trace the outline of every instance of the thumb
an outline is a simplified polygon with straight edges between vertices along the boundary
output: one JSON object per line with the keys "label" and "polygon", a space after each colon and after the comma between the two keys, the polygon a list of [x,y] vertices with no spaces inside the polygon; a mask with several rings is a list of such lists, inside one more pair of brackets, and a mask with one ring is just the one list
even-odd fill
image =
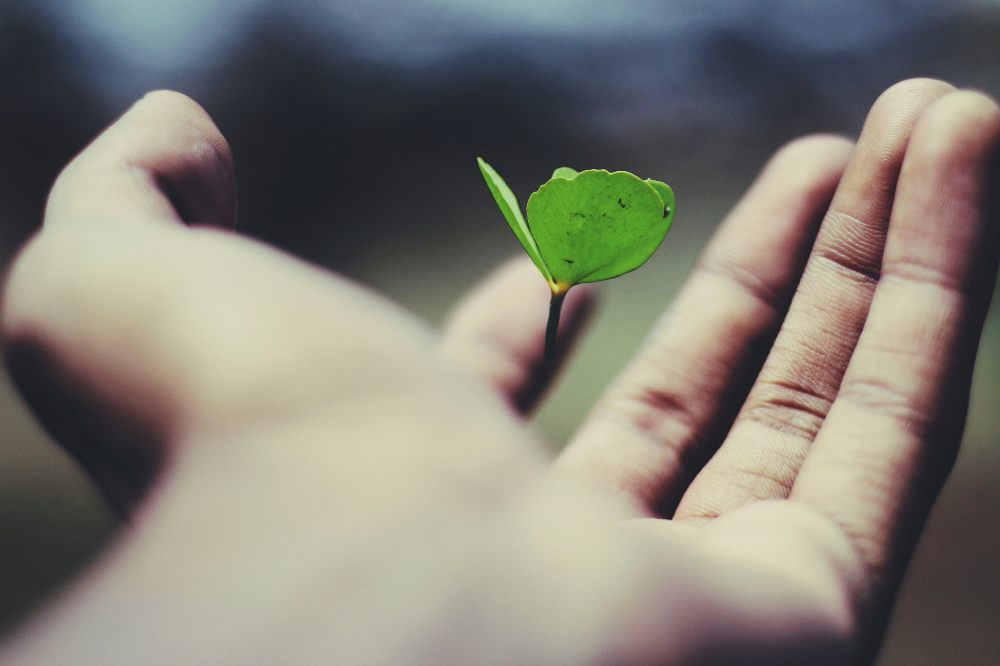
{"label": "thumb", "polygon": [[70,220],[116,218],[127,215],[228,227],[235,226],[237,206],[235,168],[229,146],[207,113],[194,101],[178,92],[156,91],[147,94],[106,130],[65,168],[52,188],[46,207],[45,227],[60,225]]}
{"label": "thumb", "polygon": [[[112,314],[128,308],[129,294],[148,300],[157,297],[136,285],[154,272],[151,247],[163,246],[155,234],[184,223],[209,223],[230,228],[235,223],[236,207],[235,175],[230,148],[208,115],[193,101],[178,93],[162,91],[148,94],[105,131],[67,166],[55,182],[48,201],[44,226],[13,263],[4,286],[2,315],[5,357],[12,376],[39,420],[92,474],[116,506],[131,506],[153,477],[164,455],[162,424],[171,419],[166,404],[151,387],[155,383],[139,364],[119,362],[139,336]],[[125,398],[113,402],[106,397],[112,393]]]}

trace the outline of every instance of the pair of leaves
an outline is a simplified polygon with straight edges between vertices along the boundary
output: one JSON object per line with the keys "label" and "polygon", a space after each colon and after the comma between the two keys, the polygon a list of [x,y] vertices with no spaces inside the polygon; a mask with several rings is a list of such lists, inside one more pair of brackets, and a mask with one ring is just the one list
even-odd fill
{"label": "pair of leaves", "polygon": [[509,226],[548,283],[554,295],[562,295],[574,285],[613,278],[636,269],[646,262],[662,242],[672,223],[675,207],[675,197],[670,187],[658,180],[643,179],[624,171],[588,170],[578,172],[568,167],[557,168],[551,178],[529,197],[527,204],[527,220],[522,214],[516,197],[497,172],[480,157],[479,167],[490,190]]}

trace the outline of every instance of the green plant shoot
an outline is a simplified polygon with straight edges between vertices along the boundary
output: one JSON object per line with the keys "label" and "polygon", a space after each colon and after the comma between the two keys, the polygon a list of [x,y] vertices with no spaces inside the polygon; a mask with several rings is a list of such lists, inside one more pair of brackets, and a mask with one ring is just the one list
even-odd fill
{"label": "green plant shoot", "polygon": [[487,185],[509,226],[550,287],[552,293],[545,343],[545,358],[553,359],[560,313],[565,294],[575,285],[610,279],[637,269],[649,259],[662,242],[672,223],[675,210],[675,198],[672,189],[663,182],[640,178],[628,172],[600,170],[577,171],[568,167],[556,168],[551,178],[529,197],[524,217],[516,197],[497,172],[480,157],[478,163]]}

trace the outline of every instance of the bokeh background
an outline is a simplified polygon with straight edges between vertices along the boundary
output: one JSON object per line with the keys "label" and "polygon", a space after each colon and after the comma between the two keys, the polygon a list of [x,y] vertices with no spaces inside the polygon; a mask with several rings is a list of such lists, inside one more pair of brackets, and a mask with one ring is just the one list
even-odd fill
{"label": "bokeh background", "polygon": [[[812,1],[496,0],[172,0],[60,0],[25,2],[0,1],[0,261],[4,263],[39,222],[47,188],[66,160],[146,90],[167,87],[184,91],[203,103],[228,137],[239,161],[241,230],[375,287],[436,324],[470,283],[518,249],[479,177],[473,158],[485,155],[524,199],[557,166],[625,168],[670,182],[678,193],[680,211],[668,241],[645,269],[603,286],[604,305],[594,328],[537,422],[557,450],[677,290],[714,227],[770,153],[795,135],[822,130],[856,135],[868,107],[882,89],[902,78],[926,74],[1000,95],[1000,1],[868,0]],[[880,663],[885,665],[1000,664],[1000,308],[993,307],[982,347],[964,448],[916,556]],[[118,524],[71,461],[42,433],[4,377],[0,383],[0,630],[10,631],[100,551]]]}

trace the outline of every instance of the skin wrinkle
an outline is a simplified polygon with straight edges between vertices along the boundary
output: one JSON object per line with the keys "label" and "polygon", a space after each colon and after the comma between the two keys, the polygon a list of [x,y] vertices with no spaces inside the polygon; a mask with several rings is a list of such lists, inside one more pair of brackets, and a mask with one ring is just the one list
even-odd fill
{"label": "skin wrinkle", "polygon": [[[982,216],[987,156],[995,152],[1000,129],[1000,111],[992,101],[983,106],[982,97],[958,92],[937,102],[919,122],[901,177],[891,235],[886,250],[885,273],[873,300],[872,313],[844,382],[844,399],[835,405],[793,489],[793,497],[820,509],[839,525],[855,544],[875,589],[894,591],[928,509],[957,453],[968,395],[968,383],[981,321],[995,277],[996,259],[991,257],[986,268],[970,258],[990,257],[979,250],[991,222]],[[864,438],[884,442],[882,456],[852,457],[843,442]],[[857,380],[859,395],[850,386]],[[915,366],[911,355],[923,362]],[[941,145],[952,147],[942,154]]]}
{"label": "skin wrinkle", "polygon": [[864,254],[873,254],[880,252],[880,248],[859,238],[848,238],[843,241],[847,246],[833,246],[817,249],[811,260],[813,263],[824,264],[824,268],[836,273],[839,277],[843,277],[856,283],[860,287],[873,290],[881,277],[881,267],[873,264],[865,266],[852,257]]}
{"label": "skin wrinkle", "polygon": [[[835,199],[826,217],[816,246],[813,251],[814,256],[824,257],[839,264],[844,268],[877,281],[879,261],[883,247],[885,230],[888,226],[890,205],[877,202],[882,198],[890,202],[894,188],[890,185],[871,183],[862,186],[862,190],[872,187],[878,191],[870,195],[860,194],[860,198],[872,203],[865,212],[857,211]],[[884,165],[885,173],[880,175],[880,179],[894,179],[899,167],[897,155],[897,163]]]}
{"label": "skin wrinkle", "polygon": [[875,377],[862,378],[858,377],[846,384],[838,399],[862,407],[868,411],[889,416],[902,425],[903,429],[917,439],[936,440],[939,430],[936,417],[927,414],[923,401],[883,378]]}
{"label": "skin wrinkle", "polygon": [[[738,331],[742,326],[753,331],[753,324],[741,320],[733,323],[735,338],[747,341],[746,349],[732,348],[726,357],[704,354],[683,355],[685,349],[674,346],[684,342],[663,334],[651,343],[644,353],[650,360],[646,367],[664,387],[678,381],[689,381],[683,395],[669,395],[669,389],[650,384],[626,382],[626,386],[634,386],[633,393],[621,394],[614,392],[600,404],[595,418],[613,420],[625,429],[637,432],[652,448],[668,450],[678,478],[691,478],[700,468],[724,426],[713,426],[710,431],[702,425],[711,414],[705,411],[706,402],[698,396],[739,394],[739,386],[734,387],[728,380],[734,365],[762,355],[753,353],[755,345],[762,353],[771,337],[765,334],[765,341]],[[641,493],[645,498],[663,493],[661,488],[671,485],[661,479],[651,491],[646,485]],[[712,274],[696,274],[691,280],[722,282],[720,278]],[[679,358],[687,359],[687,364],[666,361]],[[744,298],[753,299],[745,291]],[[672,404],[671,410],[662,408]]]}
{"label": "skin wrinkle", "polygon": [[794,433],[806,439],[812,439],[818,430],[833,399],[815,389],[808,380],[791,381],[780,379],[758,382],[755,400],[748,403],[741,412],[740,418],[755,422],[766,427],[785,433]]}
{"label": "skin wrinkle", "polygon": [[787,310],[790,294],[785,290],[780,290],[758,275],[755,270],[743,265],[737,260],[727,261],[721,258],[706,257],[699,260],[694,271],[706,273],[723,280],[744,291],[750,296],[775,313],[780,314]]}

